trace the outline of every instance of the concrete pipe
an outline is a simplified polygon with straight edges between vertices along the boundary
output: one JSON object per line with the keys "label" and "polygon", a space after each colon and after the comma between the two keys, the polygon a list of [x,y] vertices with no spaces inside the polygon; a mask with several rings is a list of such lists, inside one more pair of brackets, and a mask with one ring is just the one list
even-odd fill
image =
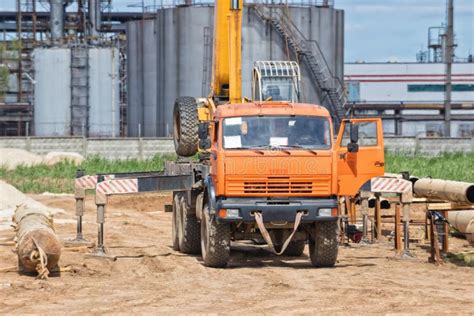
{"label": "concrete pipe", "polygon": [[449,211],[448,214],[448,219],[449,223],[453,226],[460,232],[466,235],[466,239],[473,243],[474,243],[474,211]]}
{"label": "concrete pipe", "polygon": [[52,219],[47,212],[40,210],[26,208],[23,204],[16,209],[13,220],[16,225],[16,251],[18,255],[20,270],[28,272],[38,272],[42,278],[46,271],[46,276],[52,268],[56,267],[60,257],[61,249],[61,244],[55,232]]}
{"label": "concrete pipe", "polygon": [[474,204],[474,184],[470,183],[435,179],[423,178],[415,182],[414,187],[414,193],[417,197],[421,197],[466,204]]}

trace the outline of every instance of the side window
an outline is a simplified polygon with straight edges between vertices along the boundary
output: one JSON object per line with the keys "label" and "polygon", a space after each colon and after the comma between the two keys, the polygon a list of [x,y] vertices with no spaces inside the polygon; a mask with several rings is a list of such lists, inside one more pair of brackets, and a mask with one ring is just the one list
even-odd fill
{"label": "side window", "polygon": [[[373,122],[354,122],[351,124],[357,124],[359,127],[359,140],[358,142],[359,146],[364,147],[377,146],[377,125],[375,121]],[[350,142],[350,124],[345,124],[343,136],[341,143],[341,147],[346,147]]]}

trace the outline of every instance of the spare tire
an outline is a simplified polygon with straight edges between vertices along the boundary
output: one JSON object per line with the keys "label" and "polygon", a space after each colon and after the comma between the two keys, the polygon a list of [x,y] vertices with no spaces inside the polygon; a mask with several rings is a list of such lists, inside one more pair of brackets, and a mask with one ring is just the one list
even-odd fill
{"label": "spare tire", "polygon": [[198,113],[196,99],[192,97],[180,97],[176,99],[174,106],[173,120],[174,126],[174,144],[176,153],[180,156],[188,157],[196,154],[198,150],[198,127],[199,123],[198,118]]}

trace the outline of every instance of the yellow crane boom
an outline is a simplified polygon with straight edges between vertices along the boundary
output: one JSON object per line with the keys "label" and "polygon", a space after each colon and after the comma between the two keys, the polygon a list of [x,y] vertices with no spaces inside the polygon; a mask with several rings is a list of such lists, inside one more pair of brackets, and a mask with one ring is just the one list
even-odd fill
{"label": "yellow crane boom", "polygon": [[223,100],[227,100],[231,103],[240,103],[242,99],[241,60],[242,16],[243,0],[219,0],[215,2],[214,49],[211,93],[211,97]]}

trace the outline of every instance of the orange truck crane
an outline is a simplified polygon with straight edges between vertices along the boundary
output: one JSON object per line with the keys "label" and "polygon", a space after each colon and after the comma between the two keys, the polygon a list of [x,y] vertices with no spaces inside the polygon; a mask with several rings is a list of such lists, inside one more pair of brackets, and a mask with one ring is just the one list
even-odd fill
{"label": "orange truck crane", "polygon": [[[333,124],[328,110],[319,105],[299,103],[299,66],[293,61],[255,61],[253,70],[252,99],[242,98],[241,87],[241,31],[243,0],[223,0],[215,2],[215,33],[211,92],[207,98],[179,97],[174,104],[174,140],[176,152],[180,157],[176,162],[167,164],[166,173],[172,175],[188,174],[191,178],[187,185],[173,191],[173,248],[185,253],[201,253],[204,265],[212,267],[226,267],[230,256],[230,242],[238,240],[264,240],[275,253],[296,256],[301,255],[307,242],[312,265],[316,267],[326,267],[335,265],[338,251],[338,197],[345,195],[355,196],[363,186],[370,186],[370,178],[384,174],[384,153],[382,123],[380,119],[343,119],[337,139],[333,133]],[[197,154],[199,162],[188,158]]]}
{"label": "orange truck crane", "polygon": [[204,265],[211,267],[225,267],[229,261],[231,241],[244,240],[265,241],[273,252],[279,255],[298,256],[302,254],[307,242],[312,265],[316,267],[333,266],[337,260],[339,219],[338,196],[355,196],[361,189],[370,190],[370,178],[384,174],[384,153],[382,123],[380,119],[343,119],[337,139],[333,133],[333,124],[329,111],[322,106],[300,102],[300,70],[297,63],[290,61],[255,61],[252,73],[252,98],[241,98],[241,42],[242,0],[220,0],[215,2],[215,27],[212,84],[208,98],[178,97],[174,105],[174,142],[178,159],[165,165],[164,173],[142,172],[87,176],[78,173],[76,183],[78,226],[76,241],[82,242],[82,222],[84,190],[90,188],[90,183],[96,184],[98,239],[95,255],[106,256],[104,241],[105,208],[108,195],[143,192],[173,191],[172,247],[184,253],[202,254]]}

